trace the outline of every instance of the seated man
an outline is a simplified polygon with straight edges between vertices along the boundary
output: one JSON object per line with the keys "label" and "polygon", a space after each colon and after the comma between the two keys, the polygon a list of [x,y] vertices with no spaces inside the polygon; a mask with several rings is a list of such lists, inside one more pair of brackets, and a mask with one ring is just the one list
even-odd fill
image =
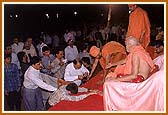
{"label": "seated man", "polygon": [[[46,108],[47,110],[51,107],[58,103],[62,100],[74,101],[78,101],[82,100],[87,97],[91,95],[95,94],[98,92],[95,90],[88,90],[87,88],[81,87],[82,88],[78,87],[75,83],[70,83],[67,85],[63,85],[60,87],[59,88],[59,89],[52,94],[50,96],[46,104]],[[77,96],[72,96],[69,94],[77,94],[79,92],[87,92],[90,91],[89,93]]]}
{"label": "seated man", "polygon": [[[147,52],[145,50],[139,43],[137,39],[131,36],[127,38],[125,42],[126,46],[127,52],[129,52],[129,55],[128,55],[126,60],[122,60],[118,62],[111,64],[109,63],[106,67],[106,68],[110,68],[110,67],[118,65],[117,66],[115,70],[114,73],[112,72],[107,75],[106,79],[111,79],[117,81],[122,81],[137,82],[141,82],[148,78],[149,74],[153,71],[154,67],[154,64],[151,58]],[[125,65],[120,65],[123,64]]]}
{"label": "seated man", "polygon": [[[113,102],[112,100],[117,97],[124,101],[123,103],[127,102],[128,100],[131,101],[128,105],[128,108],[132,107],[130,104],[130,103],[134,105],[136,103],[135,100],[136,99],[141,97],[139,96],[138,98],[138,94],[135,93],[133,95],[132,92],[136,92],[133,90],[140,91],[139,87],[135,84],[132,85],[129,83],[138,83],[142,82],[148,78],[150,73],[154,70],[154,64],[151,58],[147,52],[145,50],[139,43],[137,39],[131,36],[127,38],[125,42],[127,51],[129,52],[129,55],[128,55],[126,60],[124,60],[111,64],[110,64],[105,68],[109,68],[113,66],[117,66],[114,72],[109,73],[106,77],[106,79],[103,87],[104,91],[104,104],[105,110],[109,110],[114,109]],[[120,90],[119,88],[118,90],[114,89],[114,85],[116,86],[117,83],[121,86],[122,82],[126,85],[124,87],[117,87],[122,89]],[[123,90],[125,97],[120,95],[120,96],[115,93],[116,90],[116,92]],[[127,96],[129,97],[130,95],[131,94],[134,99],[132,101],[127,98]],[[126,84],[128,85],[126,86],[127,85],[123,82],[131,82]],[[148,85],[147,85],[143,87],[150,86]],[[141,89],[144,91],[142,87]],[[141,94],[141,93],[139,94],[140,96]],[[120,82],[117,81],[122,81]]]}
{"label": "seated man", "polygon": [[103,75],[103,79],[102,83],[104,83],[105,76],[107,75],[108,71],[109,70],[105,69],[106,65],[109,63],[113,63],[121,60],[126,58],[126,54],[125,47],[119,43],[114,41],[110,41],[112,42],[109,42],[103,46],[102,50],[100,50],[100,48],[95,47],[97,46],[92,46],[89,53],[92,57],[95,57],[95,60],[93,64],[91,72],[89,76],[90,79],[92,75],[95,70],[97,65],[98,65],[98,61],[100,63],[101,67],[102,67],[104,72]]}
{"label": "seated man", "polygon": [[155,53],[157,53],[157,57],[152,61],[159,67],[159,71],[160,70],[164,68],[164,44],[162,40],[156,40],[155,49]]}
{"label": "seated man", "polygon": [[75,59],[74,61],[66,66],[64,77],[64,80],[67,81],[76,83],[78,86],[81,85],[81,80],[86,77],[88,77],[89,73],[89,70],[83,66],[82,62],[79,60]]}

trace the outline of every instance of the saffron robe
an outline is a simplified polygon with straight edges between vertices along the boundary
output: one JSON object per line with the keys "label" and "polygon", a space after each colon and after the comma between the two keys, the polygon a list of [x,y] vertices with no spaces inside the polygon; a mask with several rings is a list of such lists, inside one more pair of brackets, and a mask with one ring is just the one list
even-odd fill
{"label": "saffron robe", "polygon": [[[127,36],[126,34],[127,38],[128,36],[132,36],[138,39],[143,47],[146,48],[150,42],[150,23],[148,17],[147,12],[142,9],[139,7],[138,7],[130,14],[129,19],[129,23],[127,32]],[[141,37],[143,32],[145,32],[141,43],[140,39]]]}

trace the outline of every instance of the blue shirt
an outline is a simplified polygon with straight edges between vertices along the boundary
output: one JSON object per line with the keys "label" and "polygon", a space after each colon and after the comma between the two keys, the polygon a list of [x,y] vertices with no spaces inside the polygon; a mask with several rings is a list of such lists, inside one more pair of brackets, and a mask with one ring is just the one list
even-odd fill
{"label": "blue shirt", "polygon": [[20,76],[19,77],[19,72],[18,68],[16,64],[11,63],[9,66],[6,66],[5,64],[4,69],[4,89],[9,92],[10,91],[17,91],[18,89],[21,85]]}
{"label": "blue shirt", "polygon": [[42,62],[43,68],[42,66],[41,72],[49,75],[52,75],[51,72],[52,74],[51,69],[48,69],[49,64],[50,66],[52,62],[55,58],[54,56],[50,54],[50,56],[43,56],[42,58]]}

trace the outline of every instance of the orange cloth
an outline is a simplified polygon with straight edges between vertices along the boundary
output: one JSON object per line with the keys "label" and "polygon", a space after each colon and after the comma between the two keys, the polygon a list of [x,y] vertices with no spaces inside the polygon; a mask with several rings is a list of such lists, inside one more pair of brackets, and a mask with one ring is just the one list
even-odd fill
{"label": "orange cloth", "polygon": [[143,31],[145,31],[144,37],[141,44],[145,49],[147,47],[150,41],[150,24],[147,13],[145,12],[147,11],[145,11],[139,7],[138,7],[130,14],[129,18],[129,22],[127,34],[127,38],[128,36],[132,36],[138,39],[139,41],[140,39],[140,38],[142,35]]}
{"label": "orange cloth", "polygon": [[152,59],[154,59],[154,56],[155,50],[154,46],[147,46],[147,48],[145,50],[148,52]]}
{"label": "orange cloth", "polygon": [[100,52],[100,48],[96,47],[97,46],[92,46],[89,52],[90,55],[94,57],[97,57]]}
{"label": "orange cloth", "polygon": [[103,46],[102,51],[102,56],[99,61],[102,68],[104,69],[106,66],[106,56],[109,54],[115,54],[115,56],[112,56],[110,60],[110,63],[112,63],[120,61],[121,59],[125,59],[127,55],[126,54],[125,47],[119,43],[114,41],[110,41],[112,42],[109,42]]}
{"label": "orange cloth", "polygon": [[[130,53],[127,57],[126,62],[126,64],[124,65],[118,65],[115,70],[114,73],[118,75],[119,74],[126,74],[124,75],[128,74],[127,75],[131,74],[132,70],[132,58],[133,54],[135,54],[143,60],[145,60],[149,65],[151,69],[150,73],[151,72],[153,71],[155,67],[153,61],[149,55],[150,54],[146,52],[144,48],[140,45],[138,46],[136,46]],[[110,72],[108,76],[112,76],[110,74]]]}
{"label": "orange cloth", "polygon": [[154,46],[147,46],[147,48],[145,49],[149,54],[151,56],[152,60],[156,58],[158,55],[155,51],[155,50]]}

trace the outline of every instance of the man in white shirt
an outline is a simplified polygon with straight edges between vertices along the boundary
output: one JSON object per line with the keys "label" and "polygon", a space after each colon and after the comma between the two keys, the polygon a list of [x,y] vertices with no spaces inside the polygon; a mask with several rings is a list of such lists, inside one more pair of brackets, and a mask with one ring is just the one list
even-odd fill
{"label": "man in white shirt", "polygon": [[73,40],[69,39],[68,41],[68,45],[65,49],[65,59],[67,59],[68,63],[72,62],[73,60],[79,57],[78,54],[78,50],[76,46],[74,44]]}
{"label": "man in white shirt", "polygon": [[64,35],[65,42],[68,42],[71,38],[71,40],[75,41],[76,32],[72,30],[73,31],[70,31],[66,30],[66,33]]}
{"label": "man in white shirt", "polygon": [[17,54],[19,52],[23,51],[24,43],[23,42],[19,42],[19,40],[16,36],[13,40],[13,44],[11,45],[12,49],[12,52]]}
{"label": "man in white shirt", "polygon": [[[35,48],[33,48],[34,46],[30,44],[29,43],[27,40],[24,44],[24,49],[23,50],[26,54],[28,58],[28,62],[30,62],[31,58],[31,57],[36,56],[37,56],[37,54]],[[33,46],[33,47],[32,48],[32,46]]]}
{"label": "man in white shirt", "polygon": [[23,87],[24,85],[23,92],[23,100],[25,108],[25,110],[29,111],[33,111],[44,110],[44,106],[42,97],[42,93],[40,88],[47,90],[52,92],[57,90],[58,89],[54,87],[45,83],[44,81],[43,83],[42,77],[40,75],[40,71],[42,64],[40,63],[42,63],[40,58],[36,56],[32,57],[31,61],[31,65],[27,70],[25,73],[24,78]]}
{"label": "man in white shirt", "polygon": [[65,81],[68,81],[76,83],[78,86],[81,85],[81,80],[86,77],[88,77],[89,73],[89,70],[87,69],[83,66],[81,61],[79,60],[74,60],[74,61],[66,66],[64,77]]}
{"label": "man in white shirt", "polygon": [[44,42],[43,38],[39,38],[41,39],[38,39],[38,43],[36,47],[38,51],[38,55],[39,57],[43,57],[42,48],[45,46],[47,46]]}

